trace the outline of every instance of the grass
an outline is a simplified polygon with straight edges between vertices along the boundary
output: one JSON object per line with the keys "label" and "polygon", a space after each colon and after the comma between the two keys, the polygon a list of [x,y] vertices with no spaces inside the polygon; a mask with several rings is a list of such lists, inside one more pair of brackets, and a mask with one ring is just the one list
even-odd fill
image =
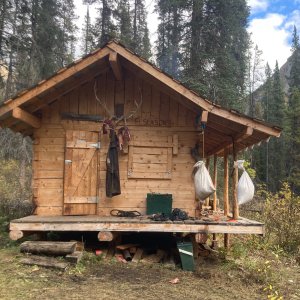
{"label": "grass", "polygon": [[[18,247],[21,241],[13,242],[8,239],[6,220],[2,219],[0,234],[0,299],[6,300],[43,298],[44,299],[119,299],[120,297],[130,299],[137,299],[141,296],[145,299],[209,299],[213,300],[240,299],[270,299],[274,300],[287,299],[300,299],[300,267],[294,256],[286,253],[279,247],[265,245],[259,237],[243,236],[233,237],[230,251],[220,247],[218,255],[200,259],[195,272],[184,272],[178,267],[160,264],[147,264],[121,263],[113,259],[108,260],[89,252],[85,252],[82,261],[74,267],[68,268],[65,272],[34,266],[24,266],[19,263],[21,255]],[[177,277],[181,281],[177,284],[171,284],[169,281]]]}

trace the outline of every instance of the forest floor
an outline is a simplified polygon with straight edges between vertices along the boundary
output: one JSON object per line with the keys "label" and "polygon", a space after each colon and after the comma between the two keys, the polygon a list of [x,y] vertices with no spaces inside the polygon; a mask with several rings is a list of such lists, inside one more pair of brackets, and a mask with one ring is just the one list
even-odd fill
{"label": "forest floor", "polygon": [[[219,300],[234,299],[300,299],[300,266],[291,258],[268,251],[251,251],[251,255],[246,248],[234,247],[232,253],[222,258],[216,256],[203,259],[199,262],[195,272],[186,272],[177,267],[172,267],[160,264],[147,264],[121,263],[114,260],[105,260],[90,253],[85,253],[83,260],[76,266],[63,271],[34,266],[25,266],[20,264],[19,260],[23,255],[19,253],[18,243],[8,241],[6,236],[0,233],[0,300],[27,299],[120,299],[191,299]],[[173,284],[168,281],[178,277],[179,283]]]}

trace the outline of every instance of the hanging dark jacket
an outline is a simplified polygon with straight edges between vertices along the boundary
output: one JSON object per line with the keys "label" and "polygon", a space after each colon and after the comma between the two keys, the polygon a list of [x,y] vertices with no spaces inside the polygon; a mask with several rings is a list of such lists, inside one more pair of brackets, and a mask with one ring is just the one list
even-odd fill
{"label": "hanging dark jacket", "polygon": [[118,138],[114,130],[110,130],[110,143],[107,155],[106,162],[106,196],[109,198],[113,197],[121,194],[120,181],[119,169],[118,152]]}

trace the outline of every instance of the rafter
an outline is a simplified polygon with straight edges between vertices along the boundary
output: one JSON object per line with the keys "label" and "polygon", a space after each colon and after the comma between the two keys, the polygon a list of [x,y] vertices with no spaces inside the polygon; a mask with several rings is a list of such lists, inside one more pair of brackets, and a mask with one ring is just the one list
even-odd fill
{"label": "rafter", "polygon": [[113,72],[116,79],[116,80],[121,81],[123,77],[123,74],[121,65],[118,57],[117,52],[111,52],[109,56],[109,60],[110,64],[111,67]]}
{"label": "rafter", "polygon": [[208,156],[215,154],[218,154],[228,148],[232,147],[234,141],[235,144],[240,143],[244,140],[246,139],[253,134],[253,128],[248,126],[245,130],[233,137],[233,140],[229,141],[227,141],[221,144],[207,153]]}
{"label": "rafter", "polygon": [[63,81],[90,66],[106,56],[111,52],[108,48],[104,48],[97,51],[91,55],[83,59],[76,63],[76,61],[72,66],[63,69],[59,71],[53,76],[49,79],[41,82],[33,88],[23,92],[14,99],[10,99],[5,102],[3,106],[0,107],[0,116],[6,113],[11,111],[15,108],[19,106],[36,97],[42,93],[46,92],[57,85],[58,83]]}
{"label": "rafter", "polygon": [[12,116],[16,119],[20,120],[34,128],[39,128],[41,125],[41,120],[37,117],[17,107],[15,108],[14,108],[12,112]]}
{"label": "rafter", "polygon": [[116,43],[109,43],[107,47],[116,52],[127,60],[132,64],[141,69],[152,77],[156,78],[162,82],[167,86],[185,97],[195,104],[199,106],[203,109],[208,111],[213,114],[245,126],[250,126],[254,128],[258,131],[261,131],[269,135],[280,137],[281,129],[274,127],[269,126],[257,120],[252,119],[239,113],[233,111],[229,111],[216,105],[201,97],[192,91],[183,86],[181,83],[173,79],[162,72],[147,62]]}

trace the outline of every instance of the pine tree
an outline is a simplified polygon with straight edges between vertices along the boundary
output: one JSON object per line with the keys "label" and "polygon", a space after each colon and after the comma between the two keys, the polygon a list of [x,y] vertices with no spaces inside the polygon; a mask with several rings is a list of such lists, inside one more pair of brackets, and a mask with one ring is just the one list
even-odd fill
{"label": "pine tree", "polygon": [[118,22],[117,26],[118,28],[118,37],[119,39],[125,46],[130,47],[132,43],[133,31],[132,25],[131,22],[130,9],[130,5],[129,0],[120,0],[119,4],[118,5],[116,13],[116,17]]}
{"label": "pine tree", "polygon": [[[270,163],[269,152],[269,143],[264,143],[259,147],[254,149],[252,159],[253,157],[252,163],[253,167],[256,171],[256,178],[261,181],[265,183],[268,189],[269,183],[269,167]],[[269,121],[270,107],[270,102],[273,92],[272,93],[273,87],[273,81],[272,72],[268,62],[265,67],[265,82],[260,88],[262,95],[261,99],[263,112],[263,118],[265,121]]]}
{"label": "pine tree", "polygon": [[203,95],[226,107],[231,107],[240,109],[244,108],[245,79],[247,62],[247,52],[249,45],[249,38],[246,28],[249,9],[245,0],[240,0],[236,1],[232,0],[225,1],[213,0],[193,0],[188,3],[187,11],[190,16],[190,20],[186,25],[185,37],[183,42],[184,46],[183,79],[189,86]]}
{"label": "pine tree", "polygon": [[158,53],[157,58],[158,66],[165,71],[174,77],[179,79],[180,73],[180,66],[182,58],[181,53],[182,32],[184,28],[183,15],[184,9],[187,1],[175,0],[159,0],[156,9],[159,14],[160,23],[158,27],[157,52]]}
{"label": "pine tree", "polygon": [[[268,159],[270,163],[268,167],[269,180],[268,181],[268,186],[271,191],[275,191],[279,190],[282,182],[286,177],[285,158],[285,140],[283,135],[279,138],[271,139],[268,146]],[[268,121],[280,127],[283,127],[285,114],[285,106],[284,97],[278,64],[277,61],[273,75],[272,93],[269,99],[268,108],[269,106],[268,115]]]}
{"label": "pine tree", "polygon": [[147,26],[146,15],[144,0],[134,0],[133,7],[132,12],[131,10],[133,29],[133,36],[131,46],[132,50],[146,59],[149,59],[151,56],[151,48],[149,36],[149,31]]}
{"label": "pine tree", "polygon": [[83,32],[82,37],[82,41],[81,50],[84,55],[86,55],[92,51],[94,49],[95,45],[92,31],[92,27],[89,9],[89,4],[87,4],[87,9],[85,17],[84,24],[82,31]]}
{"label": "pine tree", "polygon": [[210,54],[206,49],[206,40],[205,35],[207,28],[205,24],[205,8],[206,0],[192,0],[190,4],[187,8],[187,12],[190,16],[190,20],[188,20],[184,26],[187,29],[184,31],[183,48],[183,66],[182,79],[189,87],[198,92],[205,97],[209,97],[210,92],[211,80],[213,71],[209,66],[211,65]]}
{"label": "pine tree", "polygon": [[60,22],[60,28],[58,38],[59,46],[59,58],[58,56],[60,66],[58,67],[62,67],[66,65],[71,63],[74,59],[75,51],[75,43],[76,41],[75,32],[77,28],[74,22],[76,18],[74,10],[75,10],[74,0],[62,0],[59,4],[59,15],[58,15]]}
{"label": "pine tree", "polygon": [[290,92],[286,117],[286,132],[288,145],[287,154],[287,160],[288,178],[292,186],[292,190],[295,192],[300,193],[300,182],[299,178],[300,174],[300,72],[300,51],[299,36],[296,27],[294,27],[292,43],[292,65],[290,73],[289,83],[290,87]]}
{"label": "pine tree", "polygon": [[99,14],[97,18],[96,19],[95,25],[93,31],[97,45],[97,47],[101,46],[117,36],[117,32],[116,31],[117,29],[113,21],[113,17],[115,13],[116,5],[116,1],[114,0],[98,0],[96,1],[99,5],[98,10]]}

